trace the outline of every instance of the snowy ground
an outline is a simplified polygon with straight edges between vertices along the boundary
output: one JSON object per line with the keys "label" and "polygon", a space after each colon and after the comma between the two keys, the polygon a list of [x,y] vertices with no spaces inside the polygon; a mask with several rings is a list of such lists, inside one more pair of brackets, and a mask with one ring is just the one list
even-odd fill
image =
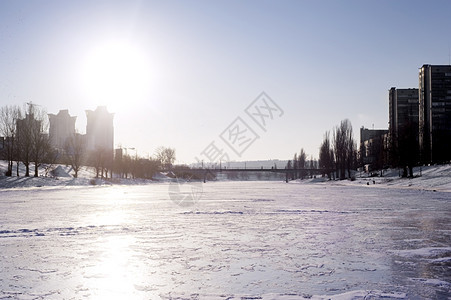
{"label": "snowy ground", "polygon": [[[12,188],[19,189],[36,187],[34,188],[47,188],[67,186],[78,186],[101,185],[108,185],[117,184],[128,185],[147,184],[155,182],[167,181],[171,179],[158,173],[153,180],[137,179],[121,179],[117,178],[104,180],[104,179],[95,178],[95,172],[93,168],[89,167],[82,167],[77,178],[72,177],[74,173],[71,167],[63,165],[53,166],[52,169],[56,169],[55,173],[48,172],[46,173],[44,166],[40,168],[39,177],[33,177],[34,173],[34,165],[32,171],[30,170],[31,177],[24,177],[25,169],[21,164],[20,169],[20,177],[14,176],[8,177],[0,175],[0,189],[5,188]],[[3,174],[7,168],[7,163],[4,161],[0,161],[0,174]]]}
{"label": "snowy ground", "polygon": [[428,189],[408,186],[417,179],[405,179],[394,185],[395,180],[376,179],[376,184],[366,185],[367,179],[359,179],[353,182],[316,183],[250,182],[209,182],[202,185],[203,193],[201,200],[191,207],[183,207],[173,204],[168,195],[168,182],[143,185],[71,186],[0,188],[0,298],[35,299],[302,299],[451,299],[451,193],[441,191],[450,188],[445,184]]}
{"label": "snowy ground", "polygon": [[364,174],[357,174],[357,180],[351,183],[356,184],[372,184],[374,179],[376,184],[389,187],[420,189],[435,191],[444,191],[451,192],[451,164],[444,165],[420,167],[414,168],[414,178],[400,178],[400,170],[388,170],[383,172],[383,177],[369,177]]}
{"label": "snowy ground", "polygon": [[[353,181],[346,180],[329,182],[324,178],[296,180],[290,183],[299,182],[303,184],[320,183],[324,183],[330,185],[349,185],[353,186],[370,185],[377,187],[390,187],[395,188],[425,190],[451,192],[451,164],[445,165],[421,167],[414,168],[414,178],[401,178],[399,169],[391,169],[384,171],[382,177],[370,177],[365,173],[355,173],[357,179]],[[0,175],[0,189],[5,188],[17,188],[15,189],[35,187],[39,188],[44,187],[78,186],[97,185],[139,185],[160,182],[167,182],[173,180],[160,173],[156,174],[153,180],[135,179],[137,180],[115,178],[111,180],[94,179],[95,175],[93,168],[83,167],[79,172],[79,178],[73,178],[73,171],[71,167],[63,165],[58,166],[58,171],[55,176],[51,176],[50,172],[47,176],[33,177],[23,177],[25,170],[21,164],[20,171],[21,177],[14,176],[10,177]],[[7,162],[0,160],[0,174],[3,174],[7,168]],[[227,177],[225,173],[218,173],[218,181],[228,181]],[[40,168],[40,175],[45,174],[44,166]],[[251,175],[250,180],[256,180],[255,176]],[[286,178],[282,176],[280,182]]]}

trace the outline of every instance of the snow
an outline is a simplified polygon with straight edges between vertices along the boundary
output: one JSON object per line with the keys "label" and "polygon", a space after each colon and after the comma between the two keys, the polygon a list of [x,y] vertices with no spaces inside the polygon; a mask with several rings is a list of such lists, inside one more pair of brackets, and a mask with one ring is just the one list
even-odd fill
{"label": "snow", "polygon": [[449,289],[450,287],[450,283],[448,282],[436,279],[415,278],[414,278],[410,279],[415,282],[420,282],[425,284],[432,285]]}
{"label": "snow", "polygon": [[[373,291],[358,290],[335,295],[319,295],[285,294],[278,294],[270,293],[257,296],[245,295],[223,295],[218,297],[217,295],[199,295],[201,299],[205,298],[208,299],[212,298],[232,300],[303,300],[307,299],[316,300],[348,300],[371,299],[406,299],[406,293],[385,293],[381,291],[371,290]],[[170,299],[193,299],[192,295],[185,295],[180,297],[174,298]]]}
{"label": "snow", "polygon": [[[105,179],[95,178],[95,173],[93,168],[87,167],[82,167],[79,171],[77,179],[73,177],[74,173],[72,168],[70,166],[60,165],[56,165],[52,167],[53,170],[48,172],[47,176],[41,175],[46,173],[46,165],[40,167],[39,177],[33,177],[34,173],[31,172],[31,177],[22,176],[25,174],[25,169],[21,164],[20,169],[20,177],[14,176],[9,177],[5,176],[0,176],[0,189],[5,188],[13,188],[17,189],[26,188],[52,188],[64,186],[78,186],[103,185],[110,185],[114,184],[125,185],[139,185],[157,182],[165,182],[173,180],[161,173],[156,173],[154,180],[142,179],[127,179],[121,178]],[[8,164],[4,161],[0,161],[0,174],[4,174]]]}
{"label": "snow", "polygon": [[50,172],[54,177],[71,177],[70,172],[70,171],[63,170],[65,169],[60,165],[55,168],[55,169]]}
{"label": "snow", "polygon": [[383,177],[368,177],[364,174],[363,176],[358,176],[357,180],[353,182],[348,182],[348,184],[365,184],[369,183],[369,186],[374,186],[373,181],[375,182],[375,186],[380,186],[396,188],[404,188],[419,189],[435,191],[451,192],[451,164],[445,165],[416,167],[414,169],[414,178],[400,178],[400,171],[396,169],[390,169],[383,172]]}
{"label": "snow", "polygon": [[[178,206],[168,196],[171,184],[163,174],[158,175],[159,181],[98,181],[92,186],[92,170],[83,169],[80,177],[0,178],[0,298],[31,299],[278,299],[449,299],[451,295],[451,211],[449,185],[451,169],[448,165],[423,168],[422,176],[412,179],[401,179],[388,172],[381,178],[358,178],[354,181],[327,182],[319,178],[298,182],[219,181],[202,184],[202,198],[192,206]],[[60,166],[67,173],[71,173],[68,167]]]}
{"label": "snow", "polygon": [[[391,252],[399,256],[408,257],[412,257],[416,256],[423,257],[438,257],[444,255],[451,255],[451,247],[430,247],[426,248],[413,249],[405,250],[401,250],[393,251]],[[449,257],[441,257],[439,260],[445,259],[443,258],[449,259]]]}
{"label": "snow", "polygon": [[[392,169],[384,170],[383,177],[370,177],[365,173],[356,173],[357,180],[353,181],[346,180],[340,181],[329,181],[325,178],[319,177],[309,179],[289,181],[290,183],[339,185],[354,186],[366,185],[373,188],[380,187],[387,188],[412,189],[436,191],[451,192],[451,164],[446,165],[428,166],[418,167],[414,168],[414,178],[400,178],[400,170],[396,169]],[[91,181],[95,177],[94,168],[82,167],[76,179],[72,177],[74,173],[70,166],[60,165],[55,165],[52,172],[48,172],[50,176],[41,176],[37,178],[12,177],[0,176],[0,188],[12,188],[55,186],[89,185],[93,184],[100,185],[120,184],[124,185],[147,184],[157,182],[170,182],[174,180],[163,173],[158,173],[154,175],[153,180],[115,178],[112,180],[102,180],[98,179]],[[7,167],[6,161],[0,161],[0,174],[4,174]],[[219,181],[228,181],[226,174],[218,174]],[[40,174],[45,174],[46,165],[40,166]],[[25,172],[24,167],[20,166],[20,173],[22,176]],[[254,175],[250,176],[251,181],[257,180]]]}

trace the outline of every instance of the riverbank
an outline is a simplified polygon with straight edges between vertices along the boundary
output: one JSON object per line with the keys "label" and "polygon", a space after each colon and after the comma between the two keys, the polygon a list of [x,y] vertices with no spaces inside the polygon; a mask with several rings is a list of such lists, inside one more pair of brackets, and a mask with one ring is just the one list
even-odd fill
{"label": "riverbank", "polygon": [[[414,168],[414,178],[404,178],[400,177],[400,170],[396,169],[390,169],[384,170],[382,176],[370,176],[370,174],[357,172],[355,180],[330,181],[325,178],[318,177],[311,179],[298,180],[290,181],[291,184],[299,183],[306,184],[317,184],[364,185],[372,187],[410,188],[412,189],[451,192],[451,163],[446,165],[426,166]],[[161,173],[156,174],[152,180],[148,179],[126,179],[122,178],[104,179],[94,178],[95,174],[92,168],[84,167],[79,171],[78,178],[75,178],[71,175],[73,172],[71,168],[63,165],[59,165],[56,172],[50,173],[46,176],[33,177],[15,176],[0,176],[0,189],[5,188],[21,188],[63,186],[115,185],[136,185],[149,184],[157,182],[165,182],[173,180]],[[0,173],[3,174],[6,169],[6,161],[0,161]],[[44,169],[42,167],[40,174],[45,174]],[[24,174],[24,170],[20,169],[20,174]]]}

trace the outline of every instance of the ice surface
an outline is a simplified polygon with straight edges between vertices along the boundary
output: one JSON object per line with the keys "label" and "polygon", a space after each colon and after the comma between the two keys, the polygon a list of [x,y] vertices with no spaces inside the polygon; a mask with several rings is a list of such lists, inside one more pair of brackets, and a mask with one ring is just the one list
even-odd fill
{"label": "ice surface", "polygon": [[447,192],[340,184],[310,184],[267,182],[209,182],[203,185],[203,197],[194,207],[179,207],[169,199],[167,183],[127,186],[122,185],[7,189],[0,189],[0,298],[35,299],[161,299],[402,299],[451,298],[451,267],[449,258],[451,245],[451,197]]}

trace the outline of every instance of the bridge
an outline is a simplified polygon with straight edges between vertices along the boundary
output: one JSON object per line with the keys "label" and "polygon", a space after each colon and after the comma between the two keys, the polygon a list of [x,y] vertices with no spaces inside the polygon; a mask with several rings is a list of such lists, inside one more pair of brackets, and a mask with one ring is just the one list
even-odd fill
{"label": "bridge", "polygon": [[235,172],[246,172],[253,173],[260,172],[285,173],[285,180],[288,184],[289,179],[297,179],[303,177],[318,175],[322,175],[326,171],[322,169],[305,168],[289,169],[267,168],[260,168],[194,168],[178,170],[171,170],[177,177],[177,173],[192,173],[196,174],[203,175],[203,180],[205,184],[208,174],[216,175],[216,173]]}

